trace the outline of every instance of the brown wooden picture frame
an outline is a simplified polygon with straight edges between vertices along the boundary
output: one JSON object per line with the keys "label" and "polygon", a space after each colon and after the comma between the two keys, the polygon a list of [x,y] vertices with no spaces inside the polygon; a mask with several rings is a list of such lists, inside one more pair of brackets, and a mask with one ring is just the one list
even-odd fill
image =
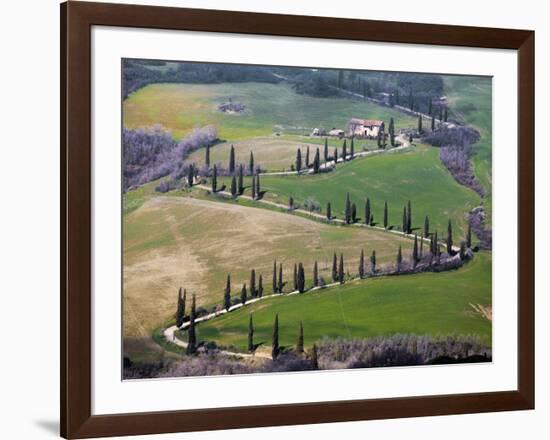
{"label": "brown wooden picture frame", "polygon": [[[70,1],[61,5],[61,388],[61,435],[66,438],[80,438],[316,423],[530,409],[534,408],[534,106],[534,31],[361,20],[144,6]],[[91,415],[91,166],[91,28],[96,25],[281,36],[507,49],[517,50],[518,56],[518,218],[518,253],[521,257],[518,262],[518,389],[514,391],[293,404],[105,415]]]}

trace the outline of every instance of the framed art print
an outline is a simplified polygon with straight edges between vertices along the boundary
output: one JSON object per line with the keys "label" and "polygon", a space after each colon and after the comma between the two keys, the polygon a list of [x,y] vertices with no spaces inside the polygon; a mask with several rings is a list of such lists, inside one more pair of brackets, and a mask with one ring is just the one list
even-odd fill
{"label": "framed art print", "polygon": [[62,316],[61,427],[64,438],[75,438],[525,409],[534,406],[534,33],[530,31],[464,27],[141,6],[68,2],[61,6],[62,162]]}

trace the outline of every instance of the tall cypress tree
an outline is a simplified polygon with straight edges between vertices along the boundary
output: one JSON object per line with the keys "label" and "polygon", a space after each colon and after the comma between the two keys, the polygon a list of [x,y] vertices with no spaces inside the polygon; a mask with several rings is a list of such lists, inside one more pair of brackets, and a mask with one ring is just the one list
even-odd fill
{"label": "tall cypress tree", "polygon": [[412,257],[413,263],[413,267],[415,268],[419,260],[418,247],[418,241],[416,233],[415,235],[413,248]]}
{"label": "tall cypress tree", "polygon": [[398,249],[397,258],[396,256],[397,267],[397,271],[399,272],[401,268],[402,260],[402,249],[401,244]]}
{"label": "tall cypress tree", "polygon": [[344,282],[344,264],[343,255],[341,252],[338,268],[338,280],[342,285]]}
{"label": "tall cypress tree", "polygon": [[334,148],[334,152],[333,156],[334,160],[334,164],[336,165],[338,161],[338,152],[337,148]]}
{"label": "tall cypress tree", "polygon": [[327,203],[326,214],[327,220],[331,220],[332,219],[331,204],[330,202]]}
{"label": "tall cypress tree", "polygon": [[194,168],[193,164],[190,164],[188,168],[187,181],[189,187],[192,187],[194,182]]}
{"label": "tall cypress tree", "polygon": [[317,370],[319,369],[318,361],[318,357],[317,348],[316,344],[313,344],[311,358],[312,369]]}
{"label": "tall cypress tree", "polygon": [[302,161],[301,150],[300,146],[297,150],[296,157],[295,166],[296,170],[298,173],[300,172],[302,167]]}
{"label": "tall cypress tree", "polygon": [[431,120],[431,130],[434,131],[435,129],[435,118],[433,114],[432,113]]}
{"label": "tall cypress tree", "polygon": [[180,328],[184,321],[184,312],[185,314],[184,306],[185,308],[183,297],[182,288],[180,287],[179,289],[177,302],[176,319],[176,326]]}
{"label": "tall cypress tree", "polygon": [[210,165],[210,146],[211,145],[207,144],[205,152],[205,164],[209,169]]}
{"label": "tall cypress tree", "polygon": [[461,260],[464,260],[466,256],[466,243],[465,241],[461,241],[459,255]]}
{"label": "tall cypress tree", "polygon": [[303,324],[301,320],[299,326],[299,331],[297,340],[296,349],[297,353],[302,354],[304,351],[304,339]]}
{"label": "tall cypress tree", "polygon": [[288,205],[288,209],[290,210],[294,209],[294,200],[292,196],[289,196]]}
{"label": "tall cypress tree", "polygon": [[251,270],[250,281],[250,296],[251,298],[255,298],[256,296],[256,274],[255,269],[253,269]]}
{"label": "tall cypress tree", "polygon": [[338,281],[337,257],[335,251],[333,255],[332,274],[332,278],[334,282]]}
{"label": "tall cypress tree", "polygon": [[314,263],[313,274],[313,285],[314,287],[318,287],[319,285],[318,264],[316,259]]}
{"label": "tall cypress tree", "polygon": [[404,206],[403,209],[402,226],[402,230],[405,235],[407,232],[407,224],[408,226],[407,217],[407,213],[406,206]]}
{"label": "tall cypress tree", "polygon": [[224,307],[228,312],[231,305],[231,283],[230,276],[228,273],[226,282],[226,286],[224,290]]}
{"label": "tall cypress tree", "polygon": [[368,197],[365,202],[364,220],[365,224],[369,225],[370,223],[371,211],[370,204],[370,200]]}
{"label": "tall cypress tree", "polygon": [[361,249],[359,264],[358,269],[358,273],[360,278],[363,278],[365,274],[364,254],[364,253],[363,249]]}
{"label": "tall cypress tree", "polygon": [[249,318],[248,333],[248,349],[249,353],[254,351],[254,346],[253,337],[254,333],[253,320],[252,314],[251,313]]}
{"label": "tall cypress tree", "polygon": [[238,182],[238,194],[241,195],[242,195],[244,191],[243,174],[243,165],[241,164],[239,165]]}
{"label": "tall cypress tree", "polygon": [[251,187],[251,196],[253,200],[255,200],[257,199],[256,188],[256,176],[254,175],[252,176]]}
{"label": "tall cypress tree", "polygon": [[273,294],[274,294],[278,293],[277,276],[277,266],[276,259],[273,264],[273,271],[272,286],[272,290]]}
{"label": "tall cypress tree", "polygon": [[215,164],[213,168],[212,183],[212,191],[214,194],[217,190],[217,167]]}
{"label": "tall cypress tree", "polygon": [[376,272],[376,252],[374,249],[370,258],[371,266],[371,272],[374,273]]}
{"label": "tall cypress tree", "polygon": [[260,299],[263,295],[263,278],[261,274],[260,273],[258,281],[258,286],[257,295]]}
{"label": "tall cypress tree", "polygon": [[429,237],[429,217],[427,216],[425,217],[424,226],[424,237],[427,238]]}
{"label": "tall cypress tree", "polygon": [[279,270],[278,287],[278,291],[279,293],[283,293],[283,284],[284,286],[283,279],[283,274],[282,263],[280,263],[279,266]]}
{"label": "tall cypress tree", "polygon": [[280,349],[279,346],[279,329],[278,314],[276,314],[273,327],[272,340],[272,359],[275,360],[279,354]]}
{"label": "tall cypress tree", "polygon": [[294,291],[298,290],[298,272],[297,265],[295,262],[294,266],[293,275],[293,289]]}
{"label": "tall cypress tree", "polygon": [[342,149],[342,158],[344,162],[347,160],[347,146],[346,139],[344,139]]}
{"label": "tall cypress tree", "polygon": [[345,209],[345,223],[348,224],[351,222],[351,205],[349,193],[348,191],[346,198]]}
{"label": "tall cypress tree", "polygon": [[325,138],[324,149],[324,162],[326,163],[328,160],[329,153],[328,152],[328,140],[329,139]]}
{"label": "tall cypress tree", "polygon": [[357,219],[357,211],[356,204],[354,203],[352,203],[351,208],[351,221],[352,223],[356,223]]}
{"label": "tall cypress tree", "polygon": [[350,144],[350,158],[353,159],[354,157],[354,139],[352,136]]}
{"label": "tall cypress tree", "polygon": [[231,195],[234,197],[238,196],[237,195],[237,182],[235,177],[233,174],[231,184]]}
{"label": "tall cypress tree", "polygon": [[452,235],[452,226],[450,218],[448,222],[447,235],[446,245],[447,247],[447,253],[451,255],[452,253],[453,240]]}
{"label": "tall cypress tree", "polygon": [[421,134],[423,133],[423,128],[422,124],[423,120],[422,119],[422,115],[419,115],[418,118],[418,133]]}
{"label": "tall cypress tree", "polygon": [[243,305],[246,304],[248,298],[247,293],[246,283],[245,285],[244,283],[241,292],[241,302]]}
{"label": "tall cypress tree", "polygon": [[302,262],[301,264],[300,262],[298,266],[297,281],[297,288],[300,293],[303,293],[305,290],[305,274],[303,266]]}
{"label": "tall cypress tree", "polygon": [[235,172],[235,152],[234,147],[232,144],[230,149],[229,164],[229,173],[232,174]]}
{"label": "tall cypress tree", "polygon": [[314,157],[313,168],[313,172],[315,173],[319,173],[320,167],[320,152],[318,147],[316,150],[316,152]]}
{"label": "tall cypress tree", "polygon": [[390,121],[388,130],[390,138],[390,142],[393,148],[395,145],[395,132],[394,121],[393,117],[389,119],[391,120]]}
{"label": "tall cypress tree", "polygon": [[309,168],[310,166],[310,161],[309,146],[307,146],[306,149],[306,156],[305,160],[306,168]]}
{"label": "tall cypress tree", "polygon": [[249,164],[249,172],[250,174],[254,174],[254,156],[252,151],[250,151]]}
{"label": "tall cypress tree", "polygon": [[384,206],[383,220],[384,228],[387,229],[388,227],[388,204],[386,200]]}
{"label": "tall cypress tree", "polygon": [[468,226],[466,238],[466,246],[467,248],[471,248],[472,246],[472,233],[471,224],[469,221]]}
{"label": "tall cypress tree", "polygon": [[188,344],[186,350],[187,354],[191,354],[195,353],[197,341],[196,338],[195,320],[196,318],[196,298],[193,293],[192,300],[192,306],[190,316],[190,322],[188,330]]}

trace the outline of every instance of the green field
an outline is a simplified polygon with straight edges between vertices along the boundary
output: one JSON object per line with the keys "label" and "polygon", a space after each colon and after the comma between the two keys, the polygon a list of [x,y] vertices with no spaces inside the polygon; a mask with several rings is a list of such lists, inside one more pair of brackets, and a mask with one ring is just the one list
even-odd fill
{"label": "green field", "polygon": [[[416,119],[391,109],[368,102],[341,98],[319,98],[298,94],[288,84],[245,83],[203,84],[159,84],[149,85],[133,93],[123,103],[124,127],[129,128],[139,128],[160,124],[171,131],[177,140],[197,126],[216,125],[219,137],[230,142],[263,136],[268,136],[276,132],[301,135],[309,134],[314,127],[322,127],[329,129],[336,127],[343,129],[350,118],[354,117],[385,120],[388,124],[390,117],[395,117],[396,128],[416,127]],[[229,99],[246,105],[246,111],[242,114],[228,114],[217,111],[217,105]]]}
{"label": "green field", "polygon": [[267,299],[198,325],[197,329],[199,340],[215,342],[223,346],[233,347],[242,351],[246,350],[249,314],[253,314],[255,343],[263,343],[270,347],[274,316],[279,313],[279,335],[281,346],[293,346],[296,342],[299,322],[303,320],[305,340],[305,345],[309,346],[324,337],[358,338],[389,335],[400,333],[437,336],[454,335],[476,335],[486,344],[491,345],[491,322],[475,312],[470,304],[491,305],[491,263],[490,254],[478,253],[473,260],[460,270],[444,273],[428,273],[395,277],[369,279],[347,284],[343,286],[299,295],[286,296]]}
{"label": "green field", "polygon": [[[368,255],[376,249],[378,264],[394,262],[398,247],[402,244],[405,258],[409,258],[412,248],[412,241],[399,235],[365,228],[353,228],[330,225],[275,211],[190,197],[186,192],[174,192],[169,196],[158,196],[145,192],[135,199],[142,203],[123,216],[124,259],[123,264],[124,294],[124,333],[128,336],[144,336],[174,313],[178,287],[183,286],[190,294],[196,294],[198,306],[210,306],[221,304],[227,274],[231,274],[233,285],[233,295],[238,297],[243,283],[249,283],[250,270],[254,269],[263,276],[265,292],[271,294],[272,268],[274,259],[283,264],[285,281],[291,281],[294,263],[304,263],[307,279],[310,284],[314,261],[318,261],[320,275],[329,280],[333,251],[344,254],[346,271],[356,274],[361,248]],[[284,289],[287,293],[293,289],[289,282]]]}
{"label": "green field", "polygon": [[[319,201],[324,213],[327,202],[331,202],[333,215],[342,218],[345,205],[346,193],[349,192],[352,200],[358,207],[358,216],[362,217],[365,198],[370,198],[375,220],[380,225],[382,221],[384,201],[388,200],[390,224],[399,227],[402,223],[403,206],[411,199],[413,211],[413,228],[422,228],[425,215],[429,216],[432,231],[438,230],[440,234],[446,231],[448,219],[452,219],[455,230],[455,242],[463,238],[467,226],[466,219],[467,213],[480,203],[480,197],[474,192],[458,184],[439,160],[437,148],[419,145],[412,151],[381,154],[377,156],[358,158],[348,163],[339,165],[335,171],[318,175],[309,175],[265,176],[261,177],[261,187],[266,193],[264,199],[286,204],[290,195],[299,204],[309,197]],[[230,182],[228,178],[218,179],[229,186]]]}
{"label": "green field", "polygon": [[449,99],[451,113],[451,117],[477,128],[481,134],[481,140],[474,145],[475,154],[472,160],[475,175],[487,194],[484,200],[484,205],[487,211],[487,225],[491,225],[492,199],[492,188],[492,85],[491,78],[477,78],[458,76],[444,76],[445,92]]}

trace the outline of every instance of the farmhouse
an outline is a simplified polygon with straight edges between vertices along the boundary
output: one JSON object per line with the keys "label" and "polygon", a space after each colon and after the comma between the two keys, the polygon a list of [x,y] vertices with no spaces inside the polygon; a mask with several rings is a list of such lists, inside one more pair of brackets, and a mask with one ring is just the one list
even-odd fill
{"label": "farmhouse", "polygon": [[384,122],[380,120],[375,120],[352,118],[348,123],[346,129],[346,135],[350,137],[361,137],[365,138],[370,137],[377,137],[380,132],[384,133]]}
{"label": "farmhouse", "polygon": [[332,137],[336,137],[340,138],[344,137],[345,133],[344,130],[335,128],[333,128],[329,131],[328,135]]}

